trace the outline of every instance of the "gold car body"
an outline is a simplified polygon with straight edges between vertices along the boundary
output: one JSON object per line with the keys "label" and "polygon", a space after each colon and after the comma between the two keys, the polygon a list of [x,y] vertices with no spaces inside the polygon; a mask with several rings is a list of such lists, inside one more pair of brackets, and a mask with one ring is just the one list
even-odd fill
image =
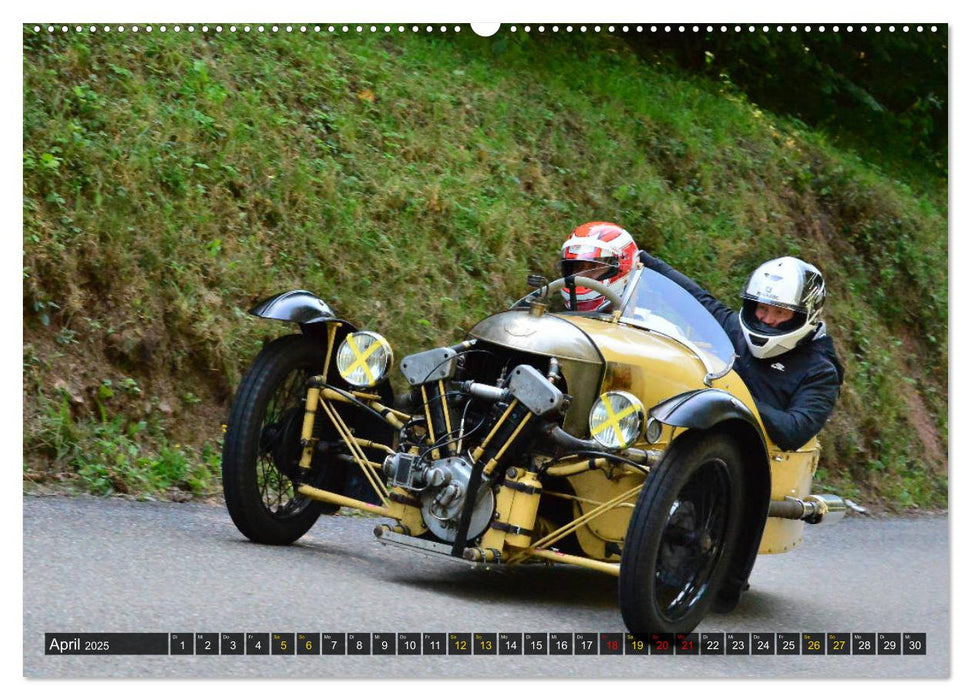
{"label": "gold car body", "polygon": [[[570,316],[568,321],[594,338],[606,364],[603,382],[598,393],[614,390],[626,390],[639,397],[645,406],[651,407],[674,395],[708,388],[724,390],[740,400],[758,420],[763,436],[765,429],[751,394],[739,375],[733,370],[711,382],[710,387],[705,384],[706,368],[676,340],[656,332],[631,326],[622,322],[608,323],[593,318]],[[782,500],[787,497],[804,498],[808,495],[819,458],[819,444],[816,437],[796,451],[782,451],[766,437],[771,479],[771,500]],[[619,508],[602,515],[580,529],[578,537],[588,556],[605,559],[604,549],[607,542],[623,543],[633,499],[629,508]],[[592,501],[602,502],[627,489],[640,476],[632,475],[612,481],[601,471],[589,471],[569,478],[577,493],[583,493]],[[760,554],[787,552],[800,543],[805,522],[768,517],[759,550]],[[675,431],[666,441],[649,447],[663,450],[679,432]]]}

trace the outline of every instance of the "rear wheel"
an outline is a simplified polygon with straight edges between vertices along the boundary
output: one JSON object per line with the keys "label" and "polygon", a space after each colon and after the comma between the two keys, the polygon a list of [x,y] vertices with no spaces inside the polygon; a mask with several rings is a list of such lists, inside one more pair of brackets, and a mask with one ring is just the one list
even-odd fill
{"label": "rear wheel", "polygon": [[725,578],[735,547],[743,507],[742,456],[736,443],[724,434],[714,433],[686,437],[675,444],[660,465],[649,475],[632,514],[622,555],[619,583],[620,607],[626,626],[634,634],[690,632],[707,614]]}
{"label": "rear wheel", "polygon": [[[295,492],[295,483],[302,450],[300,444],[308,377],[322,372],[324,353],[321,346],[305,336],[292,335],[276,339],[264,347],[243,379],[237,391],[228,421],[224,442],[222,466],[225,501],[233,522],[243,535],[256,542],[275,545],[292,543],[308,531],[322,512],[333,512],[338,508],[317,502]],[[313,473],[319,473],[320,467],[315,464]]]}

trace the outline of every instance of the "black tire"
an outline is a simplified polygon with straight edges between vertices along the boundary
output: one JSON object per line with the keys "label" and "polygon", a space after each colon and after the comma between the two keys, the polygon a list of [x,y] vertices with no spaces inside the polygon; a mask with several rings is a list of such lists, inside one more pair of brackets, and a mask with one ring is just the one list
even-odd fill
{"label": "black tire", "polygon": [[240,532],[254,542],[275,545],[290,544],[307,532],[322,512],[335,512],[336,508],[295,493],[293,482],[301,452],[300,442],[308,377],[322,372],[325,349],[304,335],[291,335],[276,339],[264,347],[240,383],[229,415],[223,448],[222,471],[225,500],[232,519]]}
{"label": "black tire", "polygon": [[647,478],[632,514],[622,554],[619,581],[619,600],[623,619],[630,632],[639,635],[654,633],[687,633],[696,627],[710,609],[726,576],[736,545],[744,505],[743,460],[739,446],[723,432],[682,437]]}

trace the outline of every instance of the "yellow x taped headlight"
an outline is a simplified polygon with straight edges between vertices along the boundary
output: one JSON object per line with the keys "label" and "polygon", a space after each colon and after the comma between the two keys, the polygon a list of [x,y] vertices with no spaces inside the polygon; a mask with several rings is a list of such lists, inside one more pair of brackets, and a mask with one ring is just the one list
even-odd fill
{"label": "yellow x taped headlight", "polygon": [[379,334],[367,331],[359,331],[348,335],[339,347],[336,357],[336,363],[340,376],[351,385],[357,387],[372,387],[385,377],[393,361],[393,354],[390,344]]}
{"label": "yellow x taped headlight", "polygon": [[640,434],[645,414],[643,404],[631,393],[620,391],[610,391],[600,396],[591,409],[589,417],[589,424],[592,437],[599,443],[609,449],[623,449],[634,443]]}

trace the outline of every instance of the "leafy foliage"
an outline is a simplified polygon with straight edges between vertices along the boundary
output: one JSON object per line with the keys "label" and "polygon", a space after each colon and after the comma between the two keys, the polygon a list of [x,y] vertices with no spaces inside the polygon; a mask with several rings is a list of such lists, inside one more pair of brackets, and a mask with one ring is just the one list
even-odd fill
{"label": "leafy foliage", "polygon": [[[132,494],[154,494],[174,489],[197,495],[210,495],[218,484],[219,452],[217,444],[207,444],[199,448],[173,443],[167,439],[158,423],[109,414],[105,404],[114,396],[110,381],[105,380],[99,388],[97,405],[100,418],[89,417],[78,419],[72,414],[70,397],[63,392],[52,401],[41,397],[36,404],[40,412],[33,431],[27,436],[27,447],[46,457],[54,470],[67,470],[69,474],[76,474],[85,490],[98,495],[115,493]],[[30,480],[49,479],[50,473],[33,473],[28,470]]]}
{"label": "leafy foliage", "polygon": [[837,140],[883,162],[895,159],[909,161],[908,166],[939,173],[947,172],[948,120],[948,25],[876,27],[843,29],[814,25],[806,32],[801,24],[794,33],[789,25],[780,28],[774,25],[767,31],[715,32],[673,36],[631,35],[631,41],[641,54],[671,58],[680,66],[719,81],[731,83],[765,109],[794,118],[832,134]]}

